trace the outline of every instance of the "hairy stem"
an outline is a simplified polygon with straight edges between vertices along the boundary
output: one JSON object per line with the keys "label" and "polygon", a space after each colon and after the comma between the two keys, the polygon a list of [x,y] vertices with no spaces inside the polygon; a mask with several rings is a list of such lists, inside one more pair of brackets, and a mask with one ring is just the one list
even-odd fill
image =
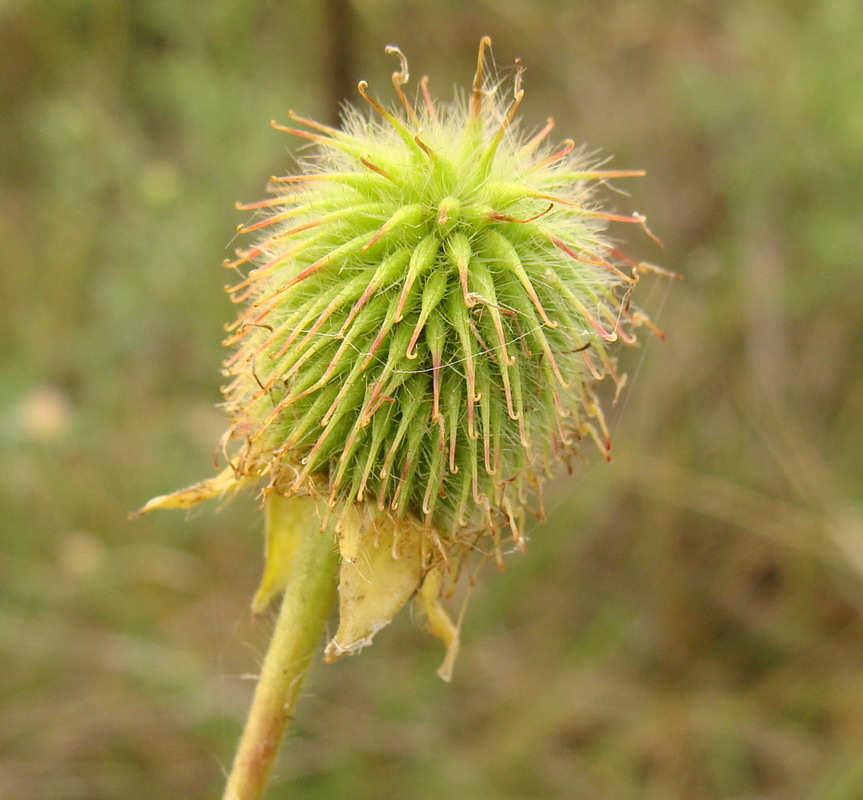
{"label": "hairy stem", "polygon": [[270,774],[281,745],[286,726],[292,715],[295,703],[335,602],[339,558],[331,527],[321,531],[313,524],[304,531],[296,552],[273,635],[264,662],[246,724],[222,800],[260,800],[264,795]]}

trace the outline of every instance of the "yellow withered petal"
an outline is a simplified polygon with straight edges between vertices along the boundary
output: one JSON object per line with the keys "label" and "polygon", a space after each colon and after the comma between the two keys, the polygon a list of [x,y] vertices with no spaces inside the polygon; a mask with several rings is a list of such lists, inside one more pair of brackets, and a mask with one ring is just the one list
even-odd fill
{"label": "yellow withered petal", "polygon": [[287,498],[272,492],[267,498],[265,505],[265,565],[263,574],[252,603],[252,612],[258,614],[266,610],[274,598],[285,590],[295,555],[304,532],[314,524],[320,513],[318,505],[322,500],[308,496],[295,496]]}
{"label": "yellow withered petal", "polygon": [[216,476],[205,480],[169,494],[155,497],[150,500],[131,516],[138,516],[157,509],[187,509],[214,497],[223,495],[230,491],[238,489],[253,479],[248,476],[237,476],[232,468],[228,467]]}
{"label": "yellow withered petal", "polygon": [[455,625],[439,601],[443,573],[440,568],[434,567],[426,573],[418,594],[418,602],[427,619],[429,632],[441,639],[446,647],[446,655],[437,673],[440,678],[447,682],[451,680],[453,667],[459,651],[460,641],[460,630],[461,616]]}
{"label": "yellow withered petal", "polygon": [[[419,526],[408,521],[395,521],[382,513],[377,518],[348,513],[341,517],[340,541],[345,541],[349,552],[356,553],[353,560],[343,557],[340,567],[339,586],[339,626],[335,636],[326,647],[325,660],[331,662],[345,655],[354,654],[370,643],[377,631],[386,626],[419,588],[423,570],[423,534]],[[370,521],[376,530],[360,530],[363,521]]]}

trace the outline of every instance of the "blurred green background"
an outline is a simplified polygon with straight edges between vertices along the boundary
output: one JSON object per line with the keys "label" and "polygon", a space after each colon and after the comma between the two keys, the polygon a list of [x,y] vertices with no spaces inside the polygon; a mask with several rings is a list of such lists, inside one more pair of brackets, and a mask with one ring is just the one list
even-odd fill
{"label": "blurred green background", "polygon": [[509,0],[505,2],[68,0],[0,1],[0,442],[0,798],[99,800],[218,797],[272,622],[250,619],[248,608],[261,565],[260,515],[251,496],[227,506],[126,521],[127,512],[153,496],[212,474],[211,453],[224,425],[219,402],[222,325],[235,313],[221,290],[234,227],[245,219],[231,203],[262,198],[267,176],[288,170],[295,142],[267,126],[288,110],[331,121],[342,95],[361,77],[386,96],[394,61],[382,47],[396,42],[443,99],[471,78],[479,36],[489,33],[501,69],[519,55],[527,66],[524,114],[530,128],[555,115],[557,131],[615,156],[616,167],[648,169],[614,205],[646,213],[666,249],[627,229],[633,253],[685,274],[683,283],[654,278],[639,285],[640,299],[670,336],[621,355],[631,379],[614,419],[615,460],[589,464],[554,488],[548,523],[533,527],[529,552],[483,574],[473,593],[454,681],[445,686],[434,675],[441,649],[404,614],[360,657],[314,669],[271,797],[526,800],[534,798],[856,800],[863,796],[863,211],[863,6],[851,0]]}

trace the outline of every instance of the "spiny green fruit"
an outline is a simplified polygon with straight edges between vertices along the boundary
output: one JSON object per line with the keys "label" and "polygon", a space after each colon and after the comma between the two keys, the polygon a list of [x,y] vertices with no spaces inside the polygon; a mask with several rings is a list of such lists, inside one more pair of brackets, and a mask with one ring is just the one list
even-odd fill
{"label": "spiny green fruit", "polygon": [[386,48],[401,60],[392,82],[401,108],[385,108],[361,82],[358,90],[373,111],[370,117],[348,107],[340,130],[291,114],[300,128],[273,126],[315,143],[298,174],[271,178],[276,197],[238,207],[259,214],[238,230],[262,237],[225,265],[241,277],[226,290],[243,307],[225,344],[235,349],[223,366],[231,381],[223,388],[232,424],[224,439],[230,467],[216,479],[152,502],[145,508],[187,505],[251,479],[263,479],[270,495],[323,497],[342,523],[354,517],[353,529],[377,540],[384,532],[396,557],[399,537],[421,548],[403,593],[411,596],[424,576],[455,569],[460,556],[476,547],[479,535],[491,532],[498,560],[503,530],[521,547],[524,512],[531,501],[541,515],[541,482],[587,438],[608,457],[612,445],[593,386],[607,375],[621,385],[609,347],[618,340],[633,343],[632,328],[649,321],[629,303],[642,266],[623,255],[604,234],[609,222],[645,223],[642,216],[604,212],[595,198],[595,188],[614,178],[641,175],[640,171],[603,169],[567,140],[557,148],[546,144],[553,120],[535,134],[525,132],[516,114],[524,96],[521,65],[517,60],[512,97],[502,97],[496,78],[485,77],[486,37],[481,43],[471,93],[448,106],[436,102],[424,77],[415,104],[406,97],[407,62],[397,47]]}
{"label": "spiny green fruit", "polygon": [[607,345],[626,334],[632,316],[622,300],[635,280],[601,232],[610,215],[595,209],[590,183],[629,173],[599,171],[571,155],[571,141],[552,154],[541,148],[542,137],[521,137],[513,118],[523,95],[518,77],[511,106],[504,110],[483,81],[483,53],[468,105],[435,106],[423,81],[422,102],[415,109],[402,92],[406,66],[393,79],[404,113],[385,110],[360,83],[360,92],[380,116],[379,121],[348,112],[343,132],[291,115],[312,131],[276,126],[317,143],[317,153],[304,162],[302,173],[272,180],[288,192],[248,208],[265,208],[267,215],[239,230],[270,232],[229,266],[239,269],[252,260],[258,265],[227,291],[245,305],[226,344],[237,347],[224,366],[233,379],[224,391],[233,421],[231,436],[244,442],[236,463],[242,474],[268,474],[272,486],[289,495],[322,476],[332,502],[373,502],[400,518],[408,515],[451,537],[462,528],[516,526],[529,489],[586,435],[607,453],[611,443],[590,384],[612,369]]}

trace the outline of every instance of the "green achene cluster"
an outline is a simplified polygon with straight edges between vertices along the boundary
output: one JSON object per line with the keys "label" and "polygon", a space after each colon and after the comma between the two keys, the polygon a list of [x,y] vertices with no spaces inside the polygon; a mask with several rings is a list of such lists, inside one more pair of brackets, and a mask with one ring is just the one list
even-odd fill
{"label": "green achene cluster", "polygon": [[648,320],[628,304],[640,267],[613,247],[602,233],[609,220],[644,224],[643,217],[605,213],[594,202],[592,188],[612,178],[643,173],[602,169],[575,152],[571,139],[555,150],[544,143],[554,121],[532,136],[523,135],[515,115],[524,94],[518,61],[512,100],[506,107],[484,75],[484,40],[470,97],[449,106],[436,103],[424,77],[414,105],[401,88],[409,79],[405,59],[392,81],[402,109],[386,110],[360,82],[359,90],[377,114],[370,119],[351,109],[342,131],[290,114],[303,128],[276,127],[316,143],[299,174],[271,179],[278,196],[238,207],[263,213],[240,232],[267,230],[266,236],[226,265],[243,275],[228,291],[244,307],[225,342],[236,349],[223,365],[231,380],[224,389],[232,423],[228,436],[242,443],[231,459],[235,474],[266,477],[281,496],[302,493],[310,486],[328,495],[332,505],[354,502],[374,504],[397,519],[408,517],[446,536],[509,525],[518,543],[522,514],[532,496],[541,507],[540,483],[588,437],[608,456],[611,441],[592,386],[607,375],[620,382],[608,350],[614,341],[634,342],[630,329]]}

